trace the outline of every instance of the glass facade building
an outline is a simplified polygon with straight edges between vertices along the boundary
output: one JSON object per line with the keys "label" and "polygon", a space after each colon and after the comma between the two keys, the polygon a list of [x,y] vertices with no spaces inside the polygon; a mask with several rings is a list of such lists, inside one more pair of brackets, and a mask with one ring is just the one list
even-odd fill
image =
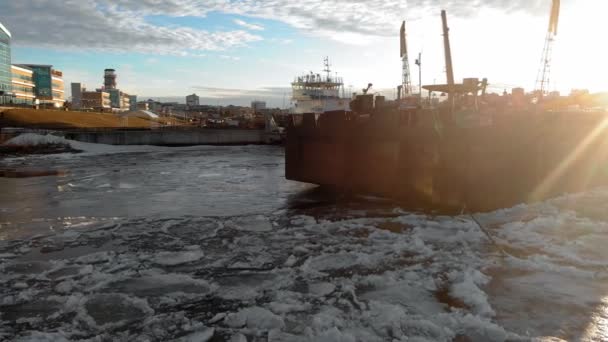
{"label": "glass facade building", "polygon": [[0,104],[7,104],[11,103],[12,99],[11,60],[11,51],[10,47],[11,35],[9,31],[0,23]]}
{"label": "glass facade building", "polygon": [[53,96],[51,69],[51,65],[27,65],[33,72],[33,79],[36,86],[36,95],[38,99],[45,100],[52,100]]}
{"label": "glass facade building", "polygon": [[53,69],[52,65],[24,64],[20,66],[25,66],[33,71],[33,82],[35,85],[35,94],[41,105],[51,105],[55,107],[59,107],[63,106],[65,101],[64,96],[64,89],[63,72]]}

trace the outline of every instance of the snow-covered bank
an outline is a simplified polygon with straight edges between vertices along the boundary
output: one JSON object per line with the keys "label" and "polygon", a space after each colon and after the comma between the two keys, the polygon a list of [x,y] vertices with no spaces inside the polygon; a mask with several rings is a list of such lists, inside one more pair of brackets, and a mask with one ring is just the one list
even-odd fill
{"label": "snow-covered bank", "polygon": [[59,137],[51,135],[44,135],[29,133],[25,133],[12,138],[0,145],[0,156],[15,156],[35,154],[38,155],[68,153],[77,153],[82,151],[72,147],[68,141]]}
{"label": "snow-covered bank", "polygon": [[5,142],[3,145],[12,146],[32,146],[50,144],[63,144],[70,145],[70,141],[65,139],[61,137],[50,134],[24,133],[23,133]]}

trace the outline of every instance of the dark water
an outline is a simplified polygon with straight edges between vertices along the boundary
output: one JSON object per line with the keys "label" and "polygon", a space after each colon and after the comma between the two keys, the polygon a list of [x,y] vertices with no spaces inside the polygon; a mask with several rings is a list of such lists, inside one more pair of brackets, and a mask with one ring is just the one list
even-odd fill
{"label": "dark water", "polygon": [[182,148],[86,146],[88,153],[3,160],[0,167],[46,167],[68,170],[66,176],[0,180],[0,339],[159,341],[176,339],[201,341],[425,341],[587,340],[599,341],[607,339],[608,270],[608,191],[603,189],[474,216],[492,236],[493,243],[469,216],[442,216],[406,211],[390,201],[368,197],[348,198],[284,179],[283,150],[279,147],[198,147]]}

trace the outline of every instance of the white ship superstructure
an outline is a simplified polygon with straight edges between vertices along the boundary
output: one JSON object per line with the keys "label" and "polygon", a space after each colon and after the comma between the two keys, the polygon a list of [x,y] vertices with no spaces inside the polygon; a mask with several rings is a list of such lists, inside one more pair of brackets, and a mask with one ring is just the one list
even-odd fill
{"label": "white ship superstructure", "polygon": [[318,113],[322,113],[330,111],[339,111],[337,110],[350,111],[349,107],[350,99],[339,96],[344,93],[344,85],[341,77],[331,75],[328,59],[326,57],[324,74],[316,74],[312,73],[306,74],[296,77],[292,85],[292,102],[293,106],[291,109],[291,114]]}

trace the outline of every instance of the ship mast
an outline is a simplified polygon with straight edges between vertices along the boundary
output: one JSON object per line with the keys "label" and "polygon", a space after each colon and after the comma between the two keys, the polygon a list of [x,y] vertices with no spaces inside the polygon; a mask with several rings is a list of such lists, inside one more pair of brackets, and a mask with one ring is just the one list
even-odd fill
{"label": "ship mast", "polygon": [[324,59],[324,70],[322,70],[326,73],[327,79],[327,81],[330,81],[330,75],[331,73],[329,59],[327,56]]}

